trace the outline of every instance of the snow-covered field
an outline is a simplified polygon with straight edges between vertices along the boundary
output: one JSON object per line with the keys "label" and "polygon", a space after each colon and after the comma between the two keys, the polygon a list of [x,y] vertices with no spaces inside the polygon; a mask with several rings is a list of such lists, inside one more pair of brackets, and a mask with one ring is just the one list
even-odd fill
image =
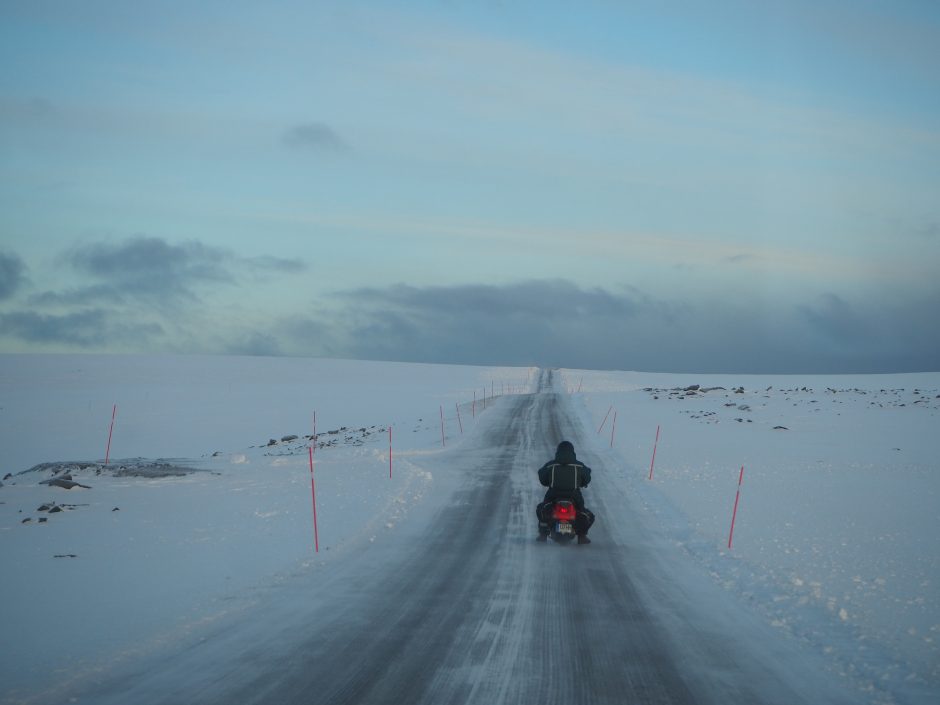
{"label": "snow-covered field", "polygon": [[[0,355],[0,623],[4,656],[0,661],[0,702],[45,702],[69,691],[69,682],[194,636],[209,623],[244,611],[298,575],[331,570],[394,531],[414,513],[445,502],[456,482],[434,458],[441,452],[441,410],[447,450],[458,448],[503,395],[531,391],[535,370],[273,358]],[[594,452],[637,501],[632,508],[688,555],[687,571],[703,571],[789,639],[798,639],[869,693],[866,702],[931,702],[940,699],[940,470],[937,459],[940,412],[940,373],[856,377],[680,375],[565,370],[563,382],[586,426],[596,430]],[[309,456],[316,412],[315,468],[319,549],[315,554]],[[732,548],[726,547],[741,465],[745,470]],[[67,490],[40,482],[67,474],[83,486]],[[117,408],[108,466],[103,466],[114,404]],[[660,430],[652,482],[648,476],[657,426]],[[389,478],[389,424],[392,428],[393,478]],[[35,469],[39,463],[70,463]]]}
{"label": "snow-covered field", "polygon": [[[613,409],[597,440],[609,446],[613,412],[618,414],[611,457],[622,464],[625,481],[666,533],[722,585],[740,596],[743,608],[757,608],[772,624],[826,654],[833,668],[871,686],[873,702],[880,701],[879,689],[937,701],[940,692],[940,374],[810,376],[676,375],[565,370],[566,387],[576,393],[594,428],[599,429],[609,409]],[[741,466],[745,467],[731,551],[727,547]],[[657,425],[661,427],[651,482],[649,476]]]}

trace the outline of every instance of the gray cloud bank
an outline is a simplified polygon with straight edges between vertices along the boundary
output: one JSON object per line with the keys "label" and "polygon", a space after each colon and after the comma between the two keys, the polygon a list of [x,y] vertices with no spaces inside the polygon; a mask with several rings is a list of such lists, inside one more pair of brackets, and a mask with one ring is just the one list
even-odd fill
{"label": "gray cloud bank", "polygon": [[0,300],[11,298],[23,284],[25,279],[25,264],[17,255],[0,252]]}
{"label": "gray cloud bank", "polygon": [[[302,260],[273,256],[247,258],[196,242],[174,244],[159,238],[137,237],[121,241],[86,244],[61,255],[59,265],[83,283],[70,288],[30,290],[26,264],[13,253],[0,254],[0,350],[185,352],[304,356],[462,364],[559,366],[575,368],[683,372],[772,373],[856,373],[940,371],[940,286],[918,298],[875,297],[863,302],[826,291],[800,305],[741,296],[738,300],[709,294],[668,301],[628,286],[612,289],[585,287],[563,279],[533,280],[504,285],[397,286],[352,288],[312,302],[301,293],[279,304],[278,311],[255,311],[250,323],[230,312],[232,292],[243,282],[262,287],[267,279],[306,271]],[[250,312],[250,295],[238,304]]]}
{"label": "gray cloud bank", "polygon": [[35,306],[84,304],[106,306],[118,304],[144,303],[162,309],[198,304],[202,299],[201,292],[223,285],[233,286],[254,281],[269,274],[303,272],[307,266],[300,260],[268,256],[243,258],[223,249],[206,246],[196,241],[172,244],[161,238],[140,236],[117,242],[105,242],[86,244],[72,249],[60,258],[60,263],[90,283],[64,290],[47,290],[33,295],[29,302]]}
{"label": "gray cloud bank", "polygon": [[692,302],[658,300],[630,287],[617,291],[583,288],[564,280],[538,280],[503,286],[482,286],[362,288],[337,295],[340,305],[333,315],[307,319],[294,330],[280,333],[312,346],[330,340],[331,353],[376,360],[555,366],[595,369],[631,369],[647,371],[764,373],[864,373],[940,370],[940,327],[933,312],[940,309],[940,290],[925,299],[898,306],[859,308],[834,294],[823,294],[811,305],[789,308],[777,302],[731,301],[705,297]]}
{"label": "gray cloud bank", "polygon": [[235,288],[242,284],[257,285],[273,275],[298,273],[306,270],[304,261],[274,256],[241,257],[229,251],[193,241],[174,244],[160,238],[139,236],[117,241],[89,243],[75,247],[56,258],[64,280],[81,280],[81,285],[32,291],[21,300],[16,295],[24,289],[26,265],[17,255],[0,254],[0,345],[21,343],[38,345],[45,349],[73,349],[150,352],[156,350],[185,351],[195,345],[206,319],[213,317],[207,298],[225,288]]}

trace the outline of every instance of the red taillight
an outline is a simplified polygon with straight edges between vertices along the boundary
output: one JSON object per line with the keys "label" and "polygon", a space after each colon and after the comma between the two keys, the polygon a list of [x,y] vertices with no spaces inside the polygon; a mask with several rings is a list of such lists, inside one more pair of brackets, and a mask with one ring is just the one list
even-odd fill
{"label": "red taillight", "polygon": [[571,521],[575,519],[576,515],[576,510],[574,505],[569,502],[559,502],[554,505],[554,510],[553,515],[555,519]]}

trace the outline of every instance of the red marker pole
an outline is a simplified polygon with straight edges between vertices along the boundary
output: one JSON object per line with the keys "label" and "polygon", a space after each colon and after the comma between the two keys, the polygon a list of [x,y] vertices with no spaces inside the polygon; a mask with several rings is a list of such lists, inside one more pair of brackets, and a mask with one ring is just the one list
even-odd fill
{"label": "red marker pole", "polygon": [[314,532],[315,540],[315,552],[318,552],[318,531],[317,512],[315,488],[313,453],[313,448],[312,444],[309,448],[309,461],[311,484],[313,515]]}
{"label": "red marker pole", "polygon": [[609,416],[612,409],[612,405],[611,405],[608,410],[607,414],[605,415],[604,419],[598,429],[597,433],[600,434]]}
{"label": "red marker pole", "polygon": [[109,461],[110,448],[112,437],[115,419],[116,413],[116,404],[113,405],[112,417],[109,432],[108,440],[106,450],[105,466]]}
{"label": "red marker pole", "polygon": [[660,433],[660,425],[657,426],[656,437],[654,443],[654,447],[652,456],[649,476],[649,480],[653,480],[653,473],[656,451],[658,445],[658,441]]}
{"label": "red marker pole", "polygon": [[455,405],[457,416],[460,432],[462,436],[463,431],[462,426],[462,422],[459,409],[459,404],[455,402]]}
{"label": "red marker pole", "polygon": [[446,447],[445,440],[445,430],[444,421],[443,408],[441,404],[440,408],[441,428],[442,447]]}
{"label": "red marker pole", "polygon": [[388,428],[389,442],[389,479],[392,480],[392,428],[391,423]]}
{"label": "red marker pole", "polygon": [[615,432],[617,415],[617,411],[615,409],[614,416],[612,422],[610,445],[611,449],[613,447]]}
{"label": "red marker pole", "polygon": [[475,410],[476,394],[475,389],[473,394],[472,413],[472,418],[476,419],[475,418]]}
{"label": "red marker pole", "polygon": [[742,465],[739,476],[739,480],[738,487],[734,504],[728,543],[728,548],[731,550],[735,523],[740,493],[740,488],[743,480],[744,466]]}

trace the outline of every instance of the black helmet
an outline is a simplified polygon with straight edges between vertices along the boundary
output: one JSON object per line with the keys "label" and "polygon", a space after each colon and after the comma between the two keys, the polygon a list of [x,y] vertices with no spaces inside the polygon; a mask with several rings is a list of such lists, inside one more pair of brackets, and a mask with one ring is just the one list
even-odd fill
{"label": "black helmet", "polygon": [[572,443],[568,441],[562,441],[558,446],[556,450],[555,459],[558,462],[564,463],[566,464],[576,462],[576,457],[574,447]]}

